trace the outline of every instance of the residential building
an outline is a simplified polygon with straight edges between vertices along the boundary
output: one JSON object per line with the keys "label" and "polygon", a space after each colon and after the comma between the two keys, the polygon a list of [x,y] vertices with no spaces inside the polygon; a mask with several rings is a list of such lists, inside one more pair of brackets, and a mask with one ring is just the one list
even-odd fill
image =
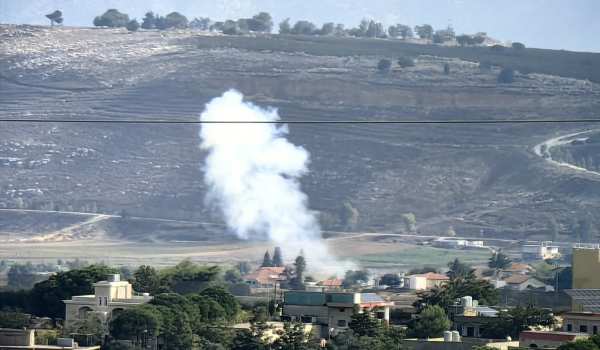
{"label": "residential building", "polygon": [[431,289],[435,287],[440,287],[449,281],[449,277],[443,274],[434,273],[430,272],[430,273],[411,275],[404,277],[404,287],[413,290],[427,290]]}
{"label": "residential building", "polygon": [[505,287],[516,290],[521,291],[529,289],[543,289],[546,291],[554,291],[554,287],[545,284],[537,279],[530,276],[519,274],[514,274],[502,280],[505,284]]}
{"label": "residential building", "polygon": [[253,272],[242,277],[245,283],[251,286],[251,288],[273,288],[278,285],[282,282],[286,280],[285,267],[261,267]]}
{"label": "residential building", "polygon": [[600,324],[600,313],[588,312],[570,312],[563,314],[563,331],[570,332],[574,332],[585,333],[590,335],[594,335],[599,334]]}
{"label": "residential building", "polygon": [[484,241],[480,240],[470,240],[450,238],[438,238],[432,242],[432,246],[443,248],[458,249],[480,249],[485,248]]}
{"label": "residential building", "polygon": [[473,337],[477,338],[482,337],[484,330],[490,326],[491,322],[495,320],[498,315],[498,311],[492,308],[485,306],[479,306],[478,301],[469,296],[466,296],[461,298],[459,303],[457,303],[449,308],[449,318],[453,321],[454,327],[462,337]]}
{"label": "residential building", "polygon": [[523,331],[520,333],[519,344],[519,348],[552,348],[554,349],[566,343],[588,338],[589,334],[569,332],[545,331]]}
{"label": "residential building", "polygon": [[564,291],[571,297],[571,311],[580,312],[587,312],[600,313],[600,289],[572,289]]}
{"label": "residential building", "polygon": [[540,244],[526,244],[522,245],[521,250],[522,258],[525,260],[541,260],[560,258],[561,254],[557,245],[553,245],[552,242],[543,242]]}
{"label": "residential building", "polygon": [[573,248],[572,255],[572,264],[573,274],[572,289],[600,289],[600,247],[596,245],[597,246],[580,246]]}
{"label": "residential building", "polygon": [[523,263],[518,263],[512,262],[508,267],[502,270],[503,273],[511,275],[516,274],[526,275],[527,274],[533,273],[535,270],[533,267],[527,264]]}
{"label": "residential building", "polygon": [[146,303],[152,300],[152,297],[146,293],[142,295],[135,295],[131,284],[127,281],[120,281],[120,274],[110,275],[106,281],[101,281],[93,284],[94,290],[94,295],[88,295],[74,296],[69,300],[62,300],[66,305],[65,322],[67,325],[78,321],[84,320],[92,316],[96,316],[103,322],[108,322],[114,315],[123,310],[129,308]]}
{"label": "residential building", "polygon": [[298,321],[321,326],[321,332],[327,333],[318,335],[323,338],[328,338],[332,329],[335,332],[347,330],[355,309],[359,312],[369,312],[375,317],[385,322],[389,322],[389,309],[392,304],[374,293],[329,292],[292,291],[285,291],[284,298],[282,316],[282,321]]}
{"label": "residential building", "polygon": [[85,350],[99,350],[101,346],[81,347],[70,338],[61,338],[57,339],[57,345],[37,345],[35,342],[35,330],[31,329],[12,329],[0,328],[0,350],[13,350],[20,349],[43,350],[70,350],[74,349]]}
{"label": "residential building", "polygon": [[334,291],[341,290],[343,285],[343,280],[338,278],[334,278],[332,279],[328,279],[318,282],[317,285],[323,287],[325,291]]}

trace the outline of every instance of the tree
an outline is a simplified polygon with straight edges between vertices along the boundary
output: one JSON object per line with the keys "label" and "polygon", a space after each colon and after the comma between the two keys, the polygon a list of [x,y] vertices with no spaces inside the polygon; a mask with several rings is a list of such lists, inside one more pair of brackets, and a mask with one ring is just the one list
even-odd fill
{"label": "tree", "polygon": [[283,259],[281,249],[280,247],[275,247],[272,261],[272,265],[276,267],[282,267],[283,265]]}
{"label": "tree", "polygon": [[409,329],[409,332],[414,336],[418,338],[424,338],[441,337],[444,331],[449,330],[451,323],[442,307],[436,305],[432,305],[424,308],[418,316],[418,318]]}
{"label": "tree", "polygon": [[558,242],[559,240],[560,235],[559,230],[559,226],[554,216],[550,215],[547,216],[548,224],[548,228],[550,239],[554,242]]}
{"label": "tree", "polygon": [[418,36],[422,39],[432,39],[434,31],[432,26],[428,24],[426,24],[419,26],[415,26],[415,30],[414,30]]}
{"label": "tree", "polygon": [[391,67],[391,61],[387,59],[381,59],[378,63],[377,68],[379,72],[384,73],[388,73]]}
{"label": "tree", "polygon": [[317,30],[315,25],[311,22],[303,20],[296,22],[291,30],[291,34],[300,35],[314,35],[316,31]]}
{"label": "tree", "polygon": [[116,9],[110,9],[100,16],[95,17],[94,22],[94,26],[119,27],[125,27],[130,20],[128,15],[120,12]]}
{"label": "tree", "polygon": [[470,266],[462,262],[457,258],[448,264],[449,272],[448,270],[447,274],[450,279],[465,278],[474,278],[474,269]]}
{"label": "tree", "polygon": [[264,340],[266,337],[266,333],[269,328],[264,322],[256,322],[252,319],[249,331],[242,330],[244,331],[237,332],[232,341],[231,350],[266,350],[270,348],[268,344]]}
{"label": "tree", "polygon": [[188,19],[183,15],[178,12],[172,12],[168,14],[167,14],[164,19],[164,28],[160,28],[162,29],[171,28],[184,28],[188,27]]}
{"label": "tree", "polygon": [[302,254],[301,254],[296,257],[294,264],[295,268],[295,275],[293,283],[292,283],[296,289],[303,289],[304,287],[304,273],[306,269],[306,261]]}
{"label": "tree", "polygon": [[269,13],[265,12],[261,12],[250,19],[248,19],[248,30],[256,32],[263,32],[270,33],[272,29],[273,25],[272,17]]}
{"label": "tree", "polygon": [[156,18],[153,12],[150,11],[146,13],[142,21],[141,28],[146,29],[152,29],[156,28]]}
{"label": "tree", "polygon": [[366,37],[373,38],[380,38],[385,37],[385,31],[382,23],[377,22],[370,20],[365,35]]}
{"label": "tree", "polygon": [[270,255],[269,251],[266,251],[263,258],[263,263],[262,261],[261,267],[271,267],[273,266],[273,262]]}
{"label": "tree", "polygon": [[398,286],[401,284],[401,280],[398,274],[392,273],[387,273],[382,276],[380,280],[380,284],[391,286],[393,287]]}
{"label": "tree", "polygon": [[[411,67],[415,66],[415,62],[414,61],[411,57],[406,56],[402,56],[400,57],[399,57],[397,62],[400,67],[403,68]],[[409,214],[409,215],[412,214],[414,219],[414,214],[410,213]]]}
{"label": "tree", "polygon": [[146,265],[141,265],[134,273],[133,289],[138,292],[144,293],[157,294],[160,290],[161,284],[160,277],[157,271],[153,267]]}
{"label": "tree", "polygon": [[210,18],[206,17],[202,17],[198,18],[194,18],[189,24],[191,28],[193,28],[205,31],[209,29],[211,21]]}
{"label": "tree", "polygon": [[431,305],[437,305],[447,310],[454,302],[457,299],[464,296],[472,296],[474,300],[478,300],[481,305],[495,305],[499,300],[499,292],[489,281],[476,278],[472,273],[463,278],[456,278],[451,280],[447,283],[440,287],[435,287],[430,290],[417,293],[419,299],[413,304],[419,309]]}
{"label": "tree", "polygon": [[509,84],[514,82],[514,69],[510,68],[503,68],[499,74],[497,79],[498,83],[505,84]]}
{"label": "tree", "polygon": [[228,320],[232,320],[236,317],[240,310],[240,306],[238,302],[232,294],[231,294],[222,287],[218,286],[214,286],[204,289],[200,294],[200,295],[208,297],[212,299],[220,305],[224,310]]}
{"label": "tree", "polygon": [[461,46],[472,45],[476,42],[475,41],[473,37],[469,35],[463,34],[462,35],[456,36],[457,43]]}
{"label": "tree", "polygon": [[305,346],[308,340],[308,336],[304,330],[304,325],[301,323],[292,323],[286,322],[282,330],[277,331],[278,338],[274,342],[272,345],[272,348],[278,350],[308,350]]}
{"label": "tree", "polygon": [[59,10],[55,10],[55,11],[45,16],[50,20],[51,24],[51,26],[54,26],[55,22],[57,24],[62,24],[63,22],[62,12]]}
{"label": "tree", "polygon": [[238,283],[242,281],[241,275],[239,271],[236,269],[230,269],[226,271],[224,275],[224,279],[226,282],[233,283]]}
{"label": "tree", "polygon": [[133,32],[137,31],[140,27],[140,25],[136,19],[133,19],[127,23],[126,28],[128,31]]}
{"label": "tree", "polygon": [[515,42],[512,44],[512,48],[517,51],[521,51],[526,49],[526,47],[523,43],[517,42]]}
{"label": "tree", "polygon": [[291,32],[290,18],[286,18],[285,20],[279,23],[279,34],[290,34]]}
{"label": "tree", "polygon": [[510,266],[511,262],[510,258],[499,250],[492,255],[488,261],[488,267],[493,268],[491,269],[501,270],[505,269]]}
{"label": "tree", "polygon": [[345,229],[351,230],[355,229],[358,224],[360,215],[358,209],[353,206],[349,201],[345,201],[342,205],[340,212],[340,220]]}
{"label": "tree", "polygon": [[321,29],[319,33],[321,35],[330,35],[334,34],[335,29],[335,25],[333,22],[329,22],[323,24]]}
{"label": "tree", "polygon": [[351,316],[351,320],[348,325],[348,326],[356,335],[361,336],[376,337],[380,329],[380,325],[378,321],[372,317],[370,315],[368,312],[356,312]]}
{"label": "tree", "polygon": [[518,306],[508,311],[501,311],[489,326],[483,331],[483,337],[497,339],[506,338],[508,335],[514,338],[518,338],[521,332],[535,326],[553,327],[555,323],[554,317],[551,311],[546,309],[540,309],[530,306],[524,307]]}
{"label": "tree", "polygon": [[406,213],[401,215],[401,217],[404,223],[406,231],[409,232],[415,232],[416,230],[416,218],[414,214],[412,213]]}
{"label": "tree", "polygon": [[154,307],[144,305],[144,306],[128,309],[126,309],[118,313],[110,322],[109,328],[111,336],[121,340],[127,339],[133,341],[135,345],[139,345],[146,346],[148,337],[154,337],[159,335],[160,327],[160,315]]}
{"label": "tree", "polygon": [[11,311],[0,311],[0,328],[6,328],[19,329],[28,327],[30,322],[30,316],[23,313]]}

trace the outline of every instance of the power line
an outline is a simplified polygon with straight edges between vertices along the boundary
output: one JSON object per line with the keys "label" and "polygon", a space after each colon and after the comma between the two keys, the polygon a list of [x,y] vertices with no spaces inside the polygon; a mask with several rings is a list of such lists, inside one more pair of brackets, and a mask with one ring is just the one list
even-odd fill
{"label": "power line", "polygon": [[446,120],[289,120],[267,121],[243,121],[239,120],[223,121],[179,120],[125,119],[116,120],[102,119],[20,119],[0,118],[0,122],[15,123],[37,123],[46,124],[50,123],[89,124],[179,124],[183,125],[198,124],[566,124],[589,123],[600,123],[600,119],[509,119],[487,120],[466,120],[462,119]]}

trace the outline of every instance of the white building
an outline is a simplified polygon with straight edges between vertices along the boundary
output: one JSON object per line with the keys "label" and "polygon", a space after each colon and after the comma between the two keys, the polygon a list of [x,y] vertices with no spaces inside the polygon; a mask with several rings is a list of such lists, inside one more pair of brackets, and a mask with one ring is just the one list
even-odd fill
{"label": "white building", "polygon": [[552,244],[552,242],[543,242],[540,244],[526,244],[522,246],[522,255],[523,259],[527,260],[532,259],[534,260],[543,259],[541,260],[560,258],[561,254],[560,254],[558,246]]}
{"label": "white building", "polygon": [[97,317],[103,322],[107,322],[120,311],[129,308],[149,302],[153,298],[146,293],[140,296],[135,295],[131,284],[127,281],[121,281],[119,273],[114,275],[110,275],[107,281],[101,281],[93,284],[94,290],[94,295],[89,295],[73,296],[71,300],[62,300],[66,305],[65,321],[67,325],[77,321],[82,321],[93,315]]}

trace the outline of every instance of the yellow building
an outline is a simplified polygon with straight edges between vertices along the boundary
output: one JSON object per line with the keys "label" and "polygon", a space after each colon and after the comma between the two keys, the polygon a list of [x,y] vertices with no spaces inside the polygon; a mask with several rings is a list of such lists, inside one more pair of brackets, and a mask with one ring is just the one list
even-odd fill
{"label": "yellow building", "polygon": [[572,289],[600,289],[600,247],[597,246],[593,248],[579,247],[573,248],[572,261],[573,274]]}

